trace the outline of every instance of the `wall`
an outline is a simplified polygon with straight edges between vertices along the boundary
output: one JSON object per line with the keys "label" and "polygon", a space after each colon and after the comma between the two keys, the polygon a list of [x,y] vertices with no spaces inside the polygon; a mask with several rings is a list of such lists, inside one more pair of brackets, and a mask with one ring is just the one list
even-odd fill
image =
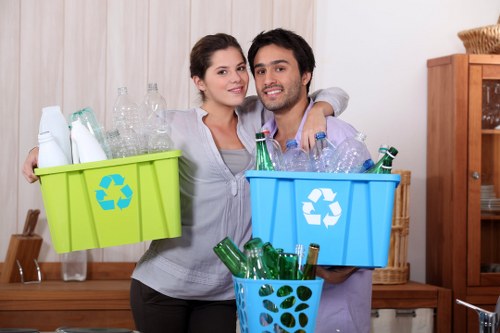
{"label": "wall", "polygon": [[316,76],[316,87],[338,85],[348,91],[351,97],[348,110],[342,117],[367,134],[367,141],[373,156],[382,142],[393,145],[401,151],[394,162],[394,168],[412,170],[410,194],[410,239],[408,259],[411,264],[411,279],[425,282],[425,192],[426,170],[426,102],[427,92],[426,59],[466,51],[457,35],[458,31],[496,23],[500,10],[500,2],[496,0],[473,1],[469,0],[418,0],[401,1],[393,0],[369,1],[338,1],[318,0],[317,5],[317,16],[315,40],[315,50],[318,57]]}
{"label": "wall", "polygon": [[[456,34],[460,30],[495,23],[500,12],[499,0],[421,0],[341,1],[318,0],[312,1],[288,0],[260,1],[202,0],[181,1],[141,0],[0,0],[0,110],[2,138],[0,145],[0,183],[4,189],[0,192],[0,260],[5,256],[10,234],[21,232],[27,208],[43,208],[38,185],[27,185],[19,170],[27,151],[35,144],[40,111],[43,106],[60,104],[66,114],[88,105],[94,108],[100,121],[109,126],[116,88],[126,84],[132,96],[138,101],[144,93],[147,81],[157,81],[171,108],[183,108],[196,103],[195,93],[188,78],[188,55],[190,47],[201,35],[222,31],[234,34],[247,50],[253,36],[260,31],[278,26],[292,29],[303,35],[314,47],[318,63],[313,86],[320,87],[336,85],[344,88],[351,96],[350,106],[342,117],[367,134],[369,146],[373,155],[381,142],[397,146],[401,150],[394,167],[412,170],[410,240],[409,258],[413,280],[425,281],[425,186],[426,108],[426,59],[452,53],[463,53],[464,49]],[[136,260],[147,244],[139,244],[91,252],[94,261]],[[36,231],[44,237],[41,261],[54,261],[59,259],[50,246],[50,236],[43,218]]]}

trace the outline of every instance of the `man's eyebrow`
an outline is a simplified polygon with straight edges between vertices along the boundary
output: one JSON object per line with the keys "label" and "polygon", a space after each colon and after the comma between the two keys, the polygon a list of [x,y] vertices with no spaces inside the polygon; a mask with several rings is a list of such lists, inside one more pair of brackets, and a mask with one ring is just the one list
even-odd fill
{"label": "man's eyebrow", "polygon": [[[270,65],[274,65],[282,63],[284,63],[288,64],[290,62],[284,59],[277,59],[279,60],[275,60],[270,63]],[[261,67],[265,67],[266,65],[262,63],[255,64],[254,68]]]}

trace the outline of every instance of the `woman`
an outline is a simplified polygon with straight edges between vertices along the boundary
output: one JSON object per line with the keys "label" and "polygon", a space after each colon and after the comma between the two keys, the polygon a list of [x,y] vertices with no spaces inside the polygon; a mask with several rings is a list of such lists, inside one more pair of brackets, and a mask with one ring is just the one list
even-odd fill
{"label": "woman", "polygon": [[[255,134],[272,114],[266,112],[257,100],[244,110],[237,108],[245,100],[249,79],[245,58],[240,46],[234,37],[224,34],[206,35],[193,47],[190,58],[191,77],[202,98],[202,106],[193,109],[180,111],[169,111],[168,120],[172,130],[171,137],[175,148],[182,150],[182,156],[179,160],[179,171],[181,200],[182,234],[180,238],[153,241],[150,247],[140,260],[133,273],[130,297],[136,328],[143,333],[162,332],[236,332],[236,308],[232,280],[228,270],[216,256],[211,248],[228,235],[240,247],[251,237],[249,185],[243,173],[254,166]],[[317,103],[313,123],[317,130],[325,129],[323,103]],[[27,179],[36,161],[28,156],[23,169]],[[332,111],[330,106],[325,113]]]}

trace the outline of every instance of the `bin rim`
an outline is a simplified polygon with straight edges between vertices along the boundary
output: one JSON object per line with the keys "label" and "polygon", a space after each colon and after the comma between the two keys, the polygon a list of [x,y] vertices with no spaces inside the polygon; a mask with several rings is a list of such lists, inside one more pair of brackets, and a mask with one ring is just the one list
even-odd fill
{"label": "bin rim", "polygon": [[331,173],[309,172],[272,171],[248,170],[244,173],[247,179],[254,178],[286,179],[301,180],[335,180],[358,181],[389,181],[396,182],[396,186],[400,183],[401,175],[397,174],[381,174],[359,173]]}
{"label": "bin rim", "polygon": [[234,282],[237,282],[249,284],[287,284],[293,286],[308,284],[312,284],[316,285],[324,283],[324,279],[320,278],[322,277],[317,277],[313,280],[293,280],[271,279],[254,279],[242,278],[234,276],[232,276]]}
{"label": "bin rim", "polygon": [[66,165],[53,167],[37,168],[34,171],[35,175],[40,176],[51,174],[62,173],[66,172],[86,170],[107,167],[113,167],[117,166],[157,160],[179,157],[183,154],[181,150],[172,150],[170,151],[139,155],[121,158],[115,158],[101,161]]}

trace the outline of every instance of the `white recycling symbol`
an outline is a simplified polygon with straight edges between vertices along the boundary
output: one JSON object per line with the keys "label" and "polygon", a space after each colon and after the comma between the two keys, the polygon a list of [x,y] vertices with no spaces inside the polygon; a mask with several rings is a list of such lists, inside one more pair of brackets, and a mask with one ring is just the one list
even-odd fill
{"label": "white recycling symbol", "polygon": [[[303,209],[304,216],[308,224],[313,225],[321,225],[322,221],[326,228],[333,226],[337,223],[341,215],[342,209],[338,201],[334,201],[336,196],[332,189],[328,188],[317,188],[312,190],[308,197],[309,201],[303,202],[302,211]],[[328,206],[329,210],[323,218],[321,214],[315,214],[316,210],[314,205],[321,199],[326,202],[329,202]]]}

